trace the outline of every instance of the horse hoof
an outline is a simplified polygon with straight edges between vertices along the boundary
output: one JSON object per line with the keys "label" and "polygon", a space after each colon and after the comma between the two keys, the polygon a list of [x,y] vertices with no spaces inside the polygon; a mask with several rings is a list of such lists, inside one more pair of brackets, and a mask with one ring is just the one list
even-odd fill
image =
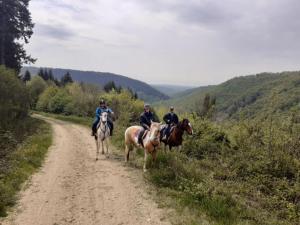
{"label": "horse hoof", "polygon": [[146,173],[147,171],[147,169],[143,169],[143,172]]}
{"label": "horse hoof", "polygon": [[96,161],[98,161],[98,158],[96,158]]}
{"label": "horse hoof", "polygon": [[104,152],[102,152],[102,155],[104,155]]}

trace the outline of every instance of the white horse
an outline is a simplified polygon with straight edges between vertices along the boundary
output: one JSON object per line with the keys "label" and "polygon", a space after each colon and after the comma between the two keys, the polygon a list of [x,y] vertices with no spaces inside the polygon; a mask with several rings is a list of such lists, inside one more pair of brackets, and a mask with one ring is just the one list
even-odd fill
{"label": "white horse", "polygon": [[110,129],[108,125],[108,114],[107,112],[103,112],[100,117],[100,121],[98,125],[97,126],[97,132],[95,137],[96,143],[97,152],[96,153],[96,160],[98,160],[100,145],[101,145],[102,150],[102,154],[104,154],[104,143],[105,141],[106,149],[106,156],[109,157],[109,145]]}

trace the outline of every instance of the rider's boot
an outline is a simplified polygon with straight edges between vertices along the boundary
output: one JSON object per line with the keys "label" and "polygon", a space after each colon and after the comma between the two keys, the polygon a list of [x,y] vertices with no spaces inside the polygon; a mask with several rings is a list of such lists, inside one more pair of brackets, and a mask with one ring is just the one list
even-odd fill
{"label": "rider's boot", "polygon": [[138,143],[140,144],[142,148],[144,147],[143,144],[143,134],[141,131],[138,138]]}
{"label": "rider's boot", "polygon": [[92,128],[91,136],[95,136],[96,134],[96,132],[94,128]]}

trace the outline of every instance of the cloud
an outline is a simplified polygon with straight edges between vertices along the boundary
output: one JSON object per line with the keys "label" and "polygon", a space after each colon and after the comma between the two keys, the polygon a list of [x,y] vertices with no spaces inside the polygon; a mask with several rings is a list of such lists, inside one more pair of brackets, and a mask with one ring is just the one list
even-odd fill
{"label": "cloud", "polygon": [[76,34],[76,33],[63,25],[59,24],[56,25],[52,24],[36,24],[35,29],[36,35],[40,35],[46,37],[59,40],[67,40],[77,35]]}
{"label": "cloud", "polygon": [[[149,1],[133,0],[91,0],[87,1],[77,0],[32,0],[30,7],[35,24],[35,32],[29,48],[42,66],[68,67],[73,68],[109,71],[132,76],[149,82],[160,83],[208,84],[221,82],[235,75],[240,75],[265,71],[275,71],[299,69],[300,45],[298,38],[300,34],[300,2],[296,0],[213,0],[153,0]],[[38,49],[42,46],[44,50],[42,54]],[[54,46],[61,44],[60,48]],[[64,40],[63,45],[60,40]]]}

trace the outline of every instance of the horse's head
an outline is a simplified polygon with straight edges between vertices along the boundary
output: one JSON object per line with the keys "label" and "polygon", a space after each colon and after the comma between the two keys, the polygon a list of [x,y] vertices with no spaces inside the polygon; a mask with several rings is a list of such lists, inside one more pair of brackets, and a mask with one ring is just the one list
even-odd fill
{"label": "horse's head", "polygon": [[151,122],[150,131],[150,140],[153,144],[158,145],[159,145],[160,140],[160,136],[161,126],[162,123]]}
{"label": "horse's head", "polygon": [[106,123],[108,119],[108,113],[106,112],[102,112],[101,117],[101,121],[102,123]]}
{"label": "horse's head", "polygon": [[189,120],[187,119],[183,119],[181,123],[180,124],[181,129],[185,131],[190,135],[194,134],[193,133],[192,125],[191,124]]}

